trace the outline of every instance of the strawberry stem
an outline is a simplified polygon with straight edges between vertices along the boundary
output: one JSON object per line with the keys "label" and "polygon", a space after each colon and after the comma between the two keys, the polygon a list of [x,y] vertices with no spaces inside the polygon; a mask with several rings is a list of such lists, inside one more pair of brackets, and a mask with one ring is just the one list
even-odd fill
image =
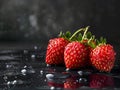
{"label": "strawberry stem", "polygon": [[69,39],[71,41],[74,36],[75,38],[76,34],[77,34],[83,30],[85,29],[83,28],[81,28],[77,30]]}
{"label": "strawberry stem", "polygon": [[82,42],[84,40],[87,32],[90,26],[87,26],[85,29],[82,39]]}

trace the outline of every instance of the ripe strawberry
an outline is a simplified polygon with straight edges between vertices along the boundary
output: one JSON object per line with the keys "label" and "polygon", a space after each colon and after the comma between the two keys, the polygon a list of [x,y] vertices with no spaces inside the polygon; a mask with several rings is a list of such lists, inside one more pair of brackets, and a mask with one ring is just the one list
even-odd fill
{"label": "ripe strawberry", "polygon": [[76,34],[83,30],[84,29],[81,29],[77,30],[71,37],[71,33],[70,32],[66,32],[64,35],[64,33],[60,33],[59,37],[60,36],[59,38],[50,39],[49,42],[48,47],[47,45],[46,59],[46,63],[51,65],[52,64],[56,65],[60,64],[64,64],[64,51],[65,47],[70,41],[75,40],[75,38]]}
{"label": "ripe strawberry", "polygon": [[81,67],[85,66],[86,62],[88,58],[88,54],[89,56],[88,52],[89,52],[87,47],[83,44],[77,41],[74,41],[70,43],[65,47],[64,55],[64,59],[66,67],[66,68],[71,69],[77,69]]}
{"label": "ripe strawberry", "polygon": [[112,87],[114,86],[114,81],[112,77],[100,74],[94,74],[90,75],[90,87],[93,88],[99,88]]}
{"label": "ripe strawberry", "polygon": [[86,64],[88,65],[86,66],[92,66],[90,59],[90,53],[93,49],[96,44],[95,40],[91,40],[89,43],[89,41],[85,39],[86,40],[83,40],[82,44],[83,43],[87,46],[88,50],[88,54],[89,54],[88,58],[85,60],[87,60]]}
{"label": "ripe strawberry", "polygon": [[49,43],[47,47],[46,58],[46,63],[49,64],[55,64],[56,65],[65,63],[64,62],[64,50],[65,46],[69,43],[69,41],[63,38],[56,38],[49,40]]}
{"label": "ripe strawberry", "polygon": [[94,67],[100,71],[109,72],[110,72],[114,65],[115,59],[115,54],[116,54],[113,48],[114,47],[109,44],[100,44],[102,45],[98,45],[95,49],[94,48],[90,54],[90,56],[91,62]]}

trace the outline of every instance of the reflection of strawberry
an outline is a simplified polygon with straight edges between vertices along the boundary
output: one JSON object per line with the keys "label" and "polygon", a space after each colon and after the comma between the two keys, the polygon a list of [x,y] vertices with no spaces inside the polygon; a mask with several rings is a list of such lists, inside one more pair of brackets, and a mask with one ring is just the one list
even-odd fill
{"label": "reflection of strawberry", "polygon": [[92,74],[90,77],[90,87],[93,88],[100,88],[109,87],[113,87],[114,86],[114,82],[112,77],[104,75],[98,74]]}
{"label": "reflection of strawberry", "polygon": [[64,84],[64,88],[66,89],[70,89],[75,90],[80,87],[84,85],[83,84],[78,82],[76,77],[71,77],[67,79],[66,80]]}
{"label": "reflection of strawberry", "polygon": [[76,41],[69,43],[65,48],[64,55],[64,59],[66,67],[66,68],[73,69],[77,69],[81,67],[85,66],[86,62],[88,58],[88,51],[87,47],[83,44],[77,41]]}
{"label": "reflection of strawberry", "polygon": [[54,38],[56,39],[51,39],[49,42],[47,49],[46,58],[46,63],[49,64],[55,64],[56,65],[65,63],[64,62],[64,55],[63,57],[64,53],[64,49],[65,47],[69,42],[69,41],[63,38]]}
{"label": "reflection of strawberry", "polygon": [[90,55],[90,58],[93,66],[100,71],[110,72],[114,65],[115,59],[115,52],[113,48],[114,47],[109,44],[100,44],[102,45],[98,45],[95,49],[93,49]]}

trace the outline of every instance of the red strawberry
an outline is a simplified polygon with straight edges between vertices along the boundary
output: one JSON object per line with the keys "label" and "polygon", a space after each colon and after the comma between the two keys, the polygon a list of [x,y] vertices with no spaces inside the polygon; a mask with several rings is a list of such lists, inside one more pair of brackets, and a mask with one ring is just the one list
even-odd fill
{"label": "red strawberry", "polygon": [[114,81],[112,77],[100,74],[92,74],[90,77],[90,87],[93,88],[100,88],[109,87],[113,87],[114,85]]}
{"label": "red strawberry", "polygon": [[94,46],[96,46],[96,44],[95,40],[91,40],[90,42],[86,39],[81,42],[83,43],[87,46],[89,55],[87,61],[87,66],[92,66],[90,59],[90,53],[93,49]]}
{"label": "red strawberry", "polygon": [[114,65],[115,59],[115,54],[116,54],[113,48],[114,47],[109,44],[100,44],[102,45],[98,45],[95,49],[93,49],[90,55],[91,62],[94,67],[100,71],[110,72]]}
{"label": "red strawberry", "polygon": [[63,38],[56,38],[49,40],[49,43],[47,47],[46,58],[46,63],[49,64],[55,64],[56,65],[65,63],[64,62],[64,50],[65,46],[69,43],[69,41]]}
{"label": "red strawberry", "polygon": [[76,34],[83,30],[84,29],[81,29],[77,30],[71,37],[71,33],[70,32],[66,32],[64,35],[64,33],[60,33],[59,37],[60,36],[59,38],[56,38],[49,40],[49,43],[47,47],[46,58],[46,63],[48,64],[52,64],[56,65],[60,64],[64,64],[64,51],[65,47],[70,41],[75,40],[75,38]]}
{"label": "red strawberry", "polygon": [[86,62],[88,58],[89,53],[87,52],[89,52],[87,47],[83,44],[77,41],[74,41],[70,43],[65,47],[64,55],[64,59],[66,67],[66,68],[73,69],[77,69],[81,67],[85,66]]}

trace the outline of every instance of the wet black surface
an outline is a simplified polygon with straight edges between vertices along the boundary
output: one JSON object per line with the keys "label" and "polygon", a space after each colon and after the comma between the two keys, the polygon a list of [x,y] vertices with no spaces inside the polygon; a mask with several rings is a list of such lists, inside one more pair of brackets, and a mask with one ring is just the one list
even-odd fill
{"label": "wet black surface", "polygon": [[[98,89],[107,90],[119,90],[120,86],[120,71],[119,66],[115,65],[115,66],[111,72],[112,73],[107,73],[99,72],[92,68],[86,68],[78,70],[67,70],[66,72],[66,68],[63,66],[47,66],[45,63],[45,50],[35,47],[34,49],[30,49],[22,50],[23,49],[17,50],[1,50],[0,53],[0,90],[35,90],[54,89],[59,89],[59,90],[67,88],[72,88],[72,90],[80,89],[85,90],[94,90]],[[70,85],[71,83],[71,87],[68,86],[68,84]]]}

